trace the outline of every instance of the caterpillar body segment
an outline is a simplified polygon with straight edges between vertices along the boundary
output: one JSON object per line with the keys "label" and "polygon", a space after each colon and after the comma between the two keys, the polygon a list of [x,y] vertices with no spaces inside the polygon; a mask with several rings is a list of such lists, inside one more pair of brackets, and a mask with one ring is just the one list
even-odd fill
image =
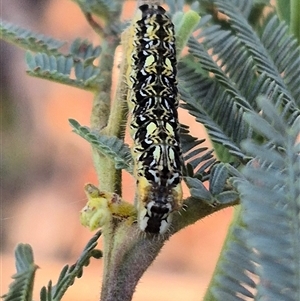
{"label": "caterpillar body segment", "polygon": [[179,138],[178,107],[176,69],[176,52],[174,26],[163,8],[159,6],[145,4],[140,7],[129,30],[129,35],[131,39],[127,48],[127,57],[128,61],[127,80],[129,89],[128,96],[129,107],[131,115],[130,132],[134,142],[132,149],[135,165],[135,175],[137,182],[137,196],[138,222],[141,230],[153,233],[165,233],[170,225],[173,211],[181,209],[182,203],[182,190],[181,186],[182,174],[182,158]]}

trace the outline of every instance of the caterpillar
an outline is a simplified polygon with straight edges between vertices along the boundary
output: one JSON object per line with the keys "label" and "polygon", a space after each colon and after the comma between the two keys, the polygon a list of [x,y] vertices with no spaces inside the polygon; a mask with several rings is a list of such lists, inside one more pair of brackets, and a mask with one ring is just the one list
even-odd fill
{"label": "caterpillar", "polygon": [[182,189],[181,185],[182,177],[182,158],[179,138],[178,107],[176,69],[176,52],[174,26],[162,6],[145,4],[140,6],[129,30],[129,42],[127,46],[127,64],[128,102],[131,119],[130,124],[130,132],[134,143],[132,150],[134,161],[134,172],[137,184],[136,194],[138,215],[138,223],[141,230],[150,233],[165,233],[169,227],[172,217],[172,212],[181,208],[182,204]]}

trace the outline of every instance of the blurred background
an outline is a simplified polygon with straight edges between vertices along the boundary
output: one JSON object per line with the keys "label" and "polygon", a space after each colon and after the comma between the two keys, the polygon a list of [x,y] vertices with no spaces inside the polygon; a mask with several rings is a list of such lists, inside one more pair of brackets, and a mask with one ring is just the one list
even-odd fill
{"label": "blurred background", "polygon": [[[29,243],[33,247],[36,264],[41,268],[37,270],[34,299],[38,300],[41,287],[47,284],[50,279],[55,283],[62,267],[75,262],[87,242],[93,234],[79,224],[79,212],[86,202],[83,190],[84,184],[89,182],[98,184],[93,166],[89,144],[71,131],[67,118],[74,118],[84,125],[89,125],[89,121],[93,95],[78,89],[27,76],[23,50],[0,40],[1,151],[0,250],[1,254],[0,267],[0,296],[7,292],[11,277],[15,272],[13,253],[17,243]],[[145,274],[138,286],[133,300],[158,301],[201,300],[210,279],[232,215],[232,209],[227,209],[213,215],[178,233],[167,242],[157,259]],[[77,37],[86,38],[98,44],[98,38],[86,22],[77,5],[70,0],[1,0],[1,16],[4,20],[60,40],[66,40],[69,44]],[[91,265],[84,270],[83,278],[77,280],[67,293],[64,300],[98,300],[102,274],[102,260],[92,260]],[[191,126],[194,136],[203,137],[205,133],[192,117],[180,110],[180,121]],[[132,199],[135,187],[133,178],[124,173],[125,199]],[[129,20],[135,8],[135,2],[127,1],[124,11],[124,18]],[[102,242],[100,237],[98,248],[102,249]]]}

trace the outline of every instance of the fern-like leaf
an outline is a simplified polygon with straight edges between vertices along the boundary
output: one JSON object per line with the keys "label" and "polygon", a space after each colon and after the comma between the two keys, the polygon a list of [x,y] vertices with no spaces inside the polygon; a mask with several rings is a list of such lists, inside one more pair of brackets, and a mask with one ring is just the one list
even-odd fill
{"label": "fern-like leaf", "polygon": [[[231,189],[226,188],[226,182],[228,179],[228,173],[223,164],[215,164],[216,160],[213,155],[213,150],[210,150],[206,147],[198,147],[206,140],[204,139],[200,140],[190,135],[188,126],[181,124],[180,131],[180,139],[182,147],[183,157],[185,162],[184,179],[187,185],[190,189],[190,193],[193,198],[203,200],[212,205],[231,203],[238,199],[238,194]],[[207,189],[203,183],[209,179],[209,189]]]}
{"label": "fern-like leaf", "polygon": [[284,22],[280,22],[277,16],[273,16],[267,24],[264,30],[262,35],[261,40],[278,70],[278,72],[281,76],[295,103],[299,109],[300,105],[300,79],[298,75],[300,68],[300,48],[297,43],[297,40],[289,34],[289,31],[287,26]]}
{"label": "fern-like leaf", "polygon": [[210,285],[210,289],[206,294],[204,301],[209,300],[231,300],[235,301],[250,300],[254,299],[254,292],[256,287],[256,283],[253,279],[253,274],[255,270],[254,264],[251,257],[251,251],[245,243],[245,232],[240,223],[236,223],[230,227],[230,238],[229,243],[225,245],[218,264],[218,267],[215,272]]}
{"label": "fern-like leaf", "polygon": [[184,177],[185,182],[189,188],[190,193],[193,198],[205,201],[212,206],[223,205],[237,201],[239,198],[239,194],[231,187],[227,187],[227,182],[229,176],[224,164],[220,163],[213,166],[211,169],[209,176],[209,188],[206,188],[202,181],[195,177],[193,178],[188,176]]}
{"label": "fern-like leaf", "polygon": [[[246,227],[245,237],[248,247],[252,250],[255,267],[254,272],[258,277],[256,298],[262,297],[271,300],[299,300],[300,285],[299,281],[300,265],[300,221],[299,217],[300,207],[300,146],[297,140],[300,130],[300,121],[299,117],[290,127],[285,123],[277,109],[265,99],[259,99],[259,105],[264,114],[265,118],[249,112],[246,117],[253,127],[263,135],[267,142],[259,146],[253,141],[248,141],[242,144],[245,150],[255,158],[243,170],[244,178],[235,178],[234,183],[241,195],[242,203],[242,219]],[[262,129],[261,125],[267,125]]]}
{"label": "fern-like leaf", "polygon": [[34,279],[36,270],[38,266],[34,264],[33,252],[31,246],[27,244],[18,244],[15,253],[16,265],[17,273],[11,277],[15,280],[9,287],[9,292],[2,297],[4,301],[31,301],[32,299]]}
{"label": "fern-like leaf", "polygon": [[213,150],[208,150],[208,147],[200,147],[205,141],[205,139],[199,140],[191,135],[190,135],[188,126],[181,124],[180,129],[180,139],[184,161],[187,166],[184,172],[184,176],[195,177],[204,181],[209,180],[209,171],[211,167],[212,167],[216,160],[213,155]]}
{"label": "fern-like leaf", "polygon": [[189,191],[192,197],[196,199],[203,200],[212,205],[216,203],[216,201],[213,196],[210,192],[199,179],[190,177],[185,177],[185,181],[188,187],[189,187]]}
{"label": "fern-like leaf", "polygon": [[52,38],[44,36],[45,35],[35,33],[27,29],[22,28],[16,25],[10,23],[0,19],[0,32],[1,38],[8,42],[15,44],[21,48],[35,52],[43,52],[50,55],[58,55],[59,53],[58,49],[63,46],[66,42],[56,40]]}
{"label": "fern-like leaf", "polygon": [[95,249],[98,240],[101,234],[101,231],[98,231],[87,244],[79,258],[75,264],[71,266],[66,265],[62,270],[60,274],[56,285],[52,286],[52,281],[49,282],[47,287],[43,287],[40,293],[41,301],[60,301],[68,288],[73,284],[76,278],[81,278],[83,271],[83,267],[89,265],[90,258],[93,257],[98,259],[102,257],[102,252]]}
{"label": "fern-like leaf", "polygon": [[[87,64],[79,60],[74,60],[73,56],[58,55],[60,56],[48,55],[45,53],[41,53],[33,54],[27,51],[26,58],[27,68],[28,66],[27,72],[29,75],[50,80],[55,82],[62,83],[86,90],[94,90],[98,87],[99,81],[98,76],[100,72],[99,68],[98,68],[91,64]],[[75,79],[70,78],[72,68],[75,72]]]}
{"label": "fern-like leaf", "polygon": [[[260,95],[266,95],[277,107],[281,107],[282,116],[288,124],[292,124],[295,119],[300,115],[299,104],[300,78],[296,75],[300,67],[300,50],[296,43],[295,39],[288,35],[286,26],[278,21],[277,17],[269,18],[263,28],[261,38],[255,33],[245,17],[249,14],[249,7],[241,0],[241,7],[234,1],[224,0],[222,1],[213,1],[214,8],[226,15],[228,19],[220,21],[212,16],[207,15],[202,18],[199,24],[200,33],[191,38],[188,44],[190,55],[183,58],[179,64],[179,88],[184,102],[183,106],[200,122],[204,124],[212,141],[219,158],[224,162],[229,161],[246,163],[250,159],[241,148],[241,141],[253,137],[252,130],[244,119],[244,113],[248,111],[259,112],[255,99]],[[225,153],[229,151],[230,157]],[[242,11],[244,8],[247,12]]]}
{"label": "fern-like leaf", "polygon": [[124,169],[128,171],[131,175],[133,171],[133,163],[131,153],[129,147],[123,141],[118,138],[113,136],[109,136],[101,135],[97,133],[91,131],[88,127],[82,126],[75,120],[71,119],[69,121],[75,133],[76,133],[82,137],[86,140],[101,153],[105,155],[114,161],[116,169]]}
{"label": "fern-like leaf", "polygon": [[[290,57],[294,49],[296,55],[299,51],[291,38],[287,36],[287,31],[283,24],[278,27],[275,21],[276,17],[267,23],[264,32],[265,38],[268,42],[269,49],[264,47],[263,43],[264,39],[260,40],[256,33],[252,29],[247,20],[241,17],[233,4],[229,1],[214,1],[220,11],[229,17],[229,22],[236,35],[242,43],[248,50],[251,54],[255,64],[257,72],[260,73],[266,72],[271,79],[275,81],[280,88],[280,92],[284,94],[284,102],[287,103],[291,102],[296,103],[285,82],[284,78],[280,73],[278,62],[278,60],[273,60],[270,54],[273,51],[280,59],[280,53],[286,48],[286,44],[282,49],[282,44],[286,43],[293,48],[289,50],[289,56],[281,57],[281,60],[286,59],[295,64],[295,57],[296,59],[296,63],[293,70],[299,70],[300,62],[300,58],[293,55]],[[293,79],[298,82],[299,86],[300,79]],[[278,36],[274,36],[274,32],[275,30]],[[279,29],[280,34],[277,33]],[[275,40],[278,43],[274,43]],[[270,43],[271,39],[272,43]]]}
{"label": "fern-like leaf", "polygon": [[88,65],[92,63],[100,55],[101,51],[101,47],[99,46],[94,47],[89,41],[78,38],[74,41],[73,42],[70,47],[70,53],[76,61],[77,60],[81,60],[84,64],[84,65]]}
{"label": "fern-like leaf", "polygon": [[102,18],[111,18],[120,8],[120,3],[117,2],[119,1],[101,0],[84,0],[86,1],[78,0],[72,0],[74,1],[78,3],[78,4],[84,12],[91,13],[97,15]]}
{"label": "fern-like leaf", "polygon": [[[213,142],[224,145],[234,157],[235,156],[241,160],[246,160],[247,158],[239,146],[240,140],[244,137],[250,136],[250,132],[248,127],[242,119],[243,111],[237,107],[233,101],[226,108],[226,104],[230,102],[230,96],[226,96],[224,91],[218,86],[216,81],[208,79],[198,73],[193,73],[193,70],[186,66],[181,69],[179,74],[183,80],[181,81],[184,87],[180,85],[181,97],[186,103],[182,106],[186,109],[189,110],[190,114],[194,115],[197,121],[202,123],[205,126],[210,137]],[[223,105],[220,109],[216,109],[218,105],[215,99],[224,100]],[[186,73],[190,73],[190,75],[186,77]],[[219,118],[220,125],[217,123]]]}

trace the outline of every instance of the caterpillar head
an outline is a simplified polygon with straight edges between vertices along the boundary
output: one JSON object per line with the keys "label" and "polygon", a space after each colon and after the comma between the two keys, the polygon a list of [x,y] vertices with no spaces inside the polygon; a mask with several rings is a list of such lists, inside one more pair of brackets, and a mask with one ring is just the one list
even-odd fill
{"label": "caterpillar head", "polygon": [[[165,186],[157,185],[150,184],[146,179],[142,177],[139,182],[139,188],[143,187],[145,189],[140,189],[141,194],[139,199],[138,220],[140,229],[145,232],[162,234],[166,232],[170,225],[172,218],[171,214],[174,209],[174,199],[172,194],[170,188]],[[147,184],[151,185],[141,185],[144,181],[142,180],[146,180]]]}
{"label": "caterpillar head", "polygon": [[164,234],[168,229],[171,223],[172,219],[172,213],[171,204],[159,204],[151,200],[142,210],[139,211],[139,226],[141,230],[149,233],[158,234]]}

